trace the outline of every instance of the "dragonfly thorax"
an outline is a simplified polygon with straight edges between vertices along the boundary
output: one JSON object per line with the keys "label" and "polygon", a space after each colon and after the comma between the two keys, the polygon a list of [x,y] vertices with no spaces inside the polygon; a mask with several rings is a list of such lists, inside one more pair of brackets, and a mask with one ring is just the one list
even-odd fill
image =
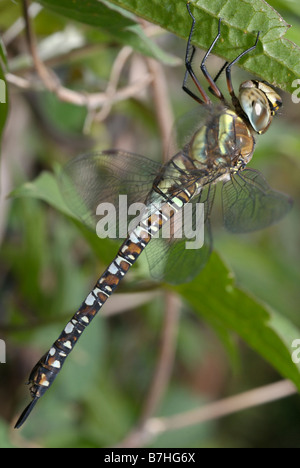
{"label": "dragonfly thorax", "polygon": [[248,119],[254,131],[259,134],[264,133],[269,127],[272,121],[273,116],[275,115],[282,104],[282,101],[279,95],[269,86],[264,83],[254,80],[250,80],[241,84],[240,88],[239,99],[240,104]]}
{"label": "dragonfly thorax", "polygon": [[247,164],[252,157],[254,149],[255,141],[249,126],[234,110],[223,107],[216,111],[207,119],[206,124],[195,133],[189,145],[189,156],[194,162],[196,167],[203,170],[212,170],[224,172],[224,167],[229,172]]}

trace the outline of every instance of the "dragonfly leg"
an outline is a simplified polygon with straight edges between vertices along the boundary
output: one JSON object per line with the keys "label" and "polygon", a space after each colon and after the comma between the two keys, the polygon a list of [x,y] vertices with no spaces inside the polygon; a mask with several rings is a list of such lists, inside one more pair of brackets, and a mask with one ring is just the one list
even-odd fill
{"label": "dragonfly leg", "polygon": [[216,84],[216,80],[220,75],[225,67],[225,66],[222,67],[215,80],[212,78],[207,69],[205,63],[207,59],[211,53],[215,45],[219,39],[221,34],[221,18],[219,19],[218,28],[218,33],[217,35],[210,46],[203,59],[200,66],[202,72],[204,76],[209,83],[209,89],[212,93],[215,96],[219,99],[223,101],[225,101],[225,99],[222,93]]}
{"label": "dragonfly leg", "polygon": [[259,38],[260,34],[260,30],[257,35],[256,40],[254,45],[243,52],[231,62],[226,66],[226,74],[227,86],[232,99],[234,105],[237,101],[237,98],[234,92],[233,85],[232,86],[231,70],[232,66],[238,62],[242,57],[250,52],[255,49],[258,43]]}
{"label": "dragonfly leg", "polygon": [[[219,78],[220,76],[227,66],[229,62],[225,62],[223,66],[220,69],[217,74],[214,78],[213,80],[215,84],[216,82]],[[211,87],[209,87],[210,92],[211,91]]]}
{"label": "dragonfly leg", "polygon": [[[211,104],[211,101],[207,94],[201,85],[195,74],[192,66],[192,62],[194,55],[195,51],[195,47],[191,45],[192,36],[193,34],[196,21],[195,18],[191,12],[189,1],[187,5],[188,12],[192,19],[192,24],[187,44],[185,59],[185,63],[186,71],[183,82],[182,89],[200,104],[204,104],[208,105]],[[186,84],[188,76],[191,77],[201,96],[201,97],[197,96],[194,92],[189,89]],[[190,53],[191,46],[193,51]]]}

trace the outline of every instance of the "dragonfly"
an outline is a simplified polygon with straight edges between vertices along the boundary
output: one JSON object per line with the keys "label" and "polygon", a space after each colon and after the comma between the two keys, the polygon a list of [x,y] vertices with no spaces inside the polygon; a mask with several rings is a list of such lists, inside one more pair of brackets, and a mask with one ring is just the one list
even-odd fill
{"label": "dragonfly", "polygon": [[[119,150],[110,150],[77,157],[68,164],[63,172],[61,188],[67,202],[86,224],[93,225],[96,218],[96,207],[103,202],[109,202],[117,207],[119,194],[127,195],[128,203],[142,202],[146,208],[134,227],[128,234],[114,258],[55,342],[34,367],[29,377],[31,401],[19,418],[15,427],[21,427],[38,401],[51,386],[83,332],[113,293],[126,274],[145,249],[153,277],[175,283],[190,281],[205,266],[212,249],[210,218],[217,183],[221,183],[224,224],[230,232],[243,233],[265,228],[280,220],[291,209],[292,203],[290,197],[270,188],[261,173],[247,167],[254,153],[256,136],[266,132],[282,104],[281,98],[271,86],[261,81],[249,80],[242,83],[236,96],[232,82],[231,69],[241,58],[255,50],[260,36],[259,31],[253,46],[244,51],[231,62],[226,62],[214,80],[208,72],[206,62],[221,34],[221,19],[218,24],[218,32],[201,62],[200,69],[209,85],[207,92],[201,84],[193,68],[193,60],[196,49],[192,42],[196,21],[188,1],[187,9],[192,21],[185,54],[185,72],[182,88],[198,105],[196,111],[185,121],[185,129],[178,141],[181,149],[163,165],[142,156]],[[192,214],[192,229],[196,230],[204,224],[204,245],[198,249],[186,249],[186,236],[176,236],[175,218],[187,206],[196,207],[197,203],[204,206],[202,221],[198,220],[196,215]],[[228,103],[217,84],[217,80],[224,70],[226,75],[226,82],[232,103]],[[171,236],[162,239],[157,235],[169,224]],[[194,91],[188,85],[188,78],[193,83]],[[210,95],[216,98],[214,104]]]}

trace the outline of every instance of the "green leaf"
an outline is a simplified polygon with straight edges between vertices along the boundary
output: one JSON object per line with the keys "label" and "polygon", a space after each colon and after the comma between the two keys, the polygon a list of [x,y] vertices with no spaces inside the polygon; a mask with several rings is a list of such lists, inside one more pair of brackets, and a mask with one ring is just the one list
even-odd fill
{"label": "green leaf", "polygon": [[103,29],[111,36],[114,41],[118,41],[124,44],[129,45],[142,54],[148,55],[157,59],[168,65],[174,65],[178,64],[178,59],[166,53],[147,37],[141,27],[136,21],[134,15],[106,1],[90,0],[73,0],[71,3],[70,0],[39,0],[39,3],[53,11],[70,19],[99,28]]}
{"label": "green leaf", "polygon": [[299,368],[293,362],[291,358],[293,340],[300,336],[300,330],[279,314],[271,311],[264,305],[236,286],[232,274],[214,252],[209,263],[203,272],[195,278],[192,282],[174,287],[174,290],[186,299],[196,313],[207,321],[218,332],[223,329],[227,333],[235,332],[253,349],[265,359],[283,376],[293,381],[300,391],[300,377]]}
{"label": "green leaf", "polygon": [[24,184],[10,193],[10,197],[24,197],[35,198],[44,201],[52,206],[67,216],[74,217],[74,215],[68,207],[65,202],[62,196],[58,186],[56,178],[50,172],[44,171],[32,182],[28,182]]}
{"label": "green leaf", "polygon": [[34,181],[25,183],[10,193],[10,197],[23,197],[34,198],[45,202],[63,214],[71,218],[73,222],[100,260],[106,263],[111,262],[115,249],[117,253],[117,244],[113,241],[109,239],[99,239],[94,231],[93,232],[84,225],[79,217],[75,215],[73,211],[70,210],[62,195],[58,185],[59,169],[56,169],[57,174],[55,175],[46,171],[42,172]]}
{"label": "green leaf", "polygon": [[[190,2],[192,11],[197,21],[193,39],[194,44],[203,49],[207,49],[217,34],[218,19],[222,18],[221,33],[222,37],[214,50],[214,54],[218,55],[228,61],[232,60],[243,51],[254,44],[258,30],[262,31],[256,50],[243,58],[239,63],[242,68],[283,89],[290,92],[294,91],[291,83],[300,76],[300,47],[283,37],[289,26],[278,13],[263,0],[202,0]],[[185,1],[170,0],[166,3],[159,0],[146,1],[142,0],[111,0],[111,2],[163,27],[183,38],[187,39],[191,25],[191,19],[188,14]]]}

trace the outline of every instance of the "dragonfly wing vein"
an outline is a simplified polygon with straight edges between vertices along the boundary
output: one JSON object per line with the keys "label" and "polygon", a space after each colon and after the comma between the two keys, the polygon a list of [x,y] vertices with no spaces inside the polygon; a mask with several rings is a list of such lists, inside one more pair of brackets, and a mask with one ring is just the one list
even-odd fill
{"label": "dragonfly wing vein", "polygon": [[277,191],[271,189],[262,175],[258,171],[251,169],[247,169],[231,176],[231,180],[224,184],[222,189],[223,207],[224,224],[227,229],[232,232],[237,233],[249,232],[265,228],[279,221],[292,207],[292,201],[290,197]]}

